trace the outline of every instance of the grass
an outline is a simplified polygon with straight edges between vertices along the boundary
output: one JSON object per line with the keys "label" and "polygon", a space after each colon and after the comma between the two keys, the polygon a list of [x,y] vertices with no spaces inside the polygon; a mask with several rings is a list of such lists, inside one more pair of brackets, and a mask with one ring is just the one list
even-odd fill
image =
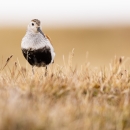
{"label": "grass", "polygon": [[64,66],[55,64],[49,66],[48,74],[45,78],[44,73],[44,68],[35,68],[35,74],[33,76],[29,66],[25,67],[27,68],[21,66],[18,61],[14,63],[14,65],[10,67],[10,61],[12,56],[9,57],[6,62],[1,65],[0,74],[0,130],[66,130],[125,130],[129,130],[130,126],[130,71],[125,65],[128,59],[127,58],[119,57],[120,58],[115,57],[108,67],[91,68],[90,64],[87,62],[79,68],[74,67],[73,62],[74,51],[72,51],[69,56],[67,64],[63,59]]}

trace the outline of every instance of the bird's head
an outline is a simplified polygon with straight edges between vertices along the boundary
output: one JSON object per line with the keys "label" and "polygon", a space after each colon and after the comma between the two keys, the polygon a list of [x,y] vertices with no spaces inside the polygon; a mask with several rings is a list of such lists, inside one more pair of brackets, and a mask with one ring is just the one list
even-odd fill
{"label": "bird's head", "polygon": [[39,31],[42,35],[43,33],[41,30],[41,23],[38,19],[34,19],[32,20],[31,21],[28,25],[28,31],[30,31],[35,33],[39,33]]}

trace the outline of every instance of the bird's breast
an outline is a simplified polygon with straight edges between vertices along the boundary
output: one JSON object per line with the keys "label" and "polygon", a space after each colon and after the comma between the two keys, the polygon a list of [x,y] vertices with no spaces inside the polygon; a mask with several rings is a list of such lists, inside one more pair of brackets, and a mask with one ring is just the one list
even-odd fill
{"label": "bird's breast", "polygon": [[30,48],[37,49],[42,48],[46,46],[47,46],[47,41],[45,39],[41,38],[42,37],[37,35],[35,36],[27,36],[29,35],[26,36],[22,39],[21,48],[29,49]]}

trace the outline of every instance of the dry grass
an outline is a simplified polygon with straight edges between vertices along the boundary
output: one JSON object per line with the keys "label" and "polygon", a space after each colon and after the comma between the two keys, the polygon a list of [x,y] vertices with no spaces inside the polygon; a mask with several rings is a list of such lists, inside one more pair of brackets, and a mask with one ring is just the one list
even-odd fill
{"label": "dry grass", "polygon": [[63,61],[64,65],[63,66],[55,64],[49,67],[49,71],[47,77],[44,77],[44,69],[40,68],[40,69],[35,68],[35,75],[33,75],[30,69],[21,67],[18,61],[14,63],[13,67],[9,67],[9,61],[1,66],[0,73],[0,130],[80,130],[129,130],[130,126],[130,71],[124,66],[128,59],[121,57],[119,58],[115,57],[112,63],[110,63],[109,67],[104,67],[91,69],[90,65],[87,62],[78,69],[72,65],[72,63],[74,52],[72,51],[69,56],[68,62]]}

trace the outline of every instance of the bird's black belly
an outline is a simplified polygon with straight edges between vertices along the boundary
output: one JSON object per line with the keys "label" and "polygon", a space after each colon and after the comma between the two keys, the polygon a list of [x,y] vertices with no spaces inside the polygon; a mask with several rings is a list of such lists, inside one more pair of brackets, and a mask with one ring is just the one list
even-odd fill
{"label": "bird's black belly", "polygon": [[50,48],[44,47],[45,48],[36,49],[38,50],[34,49],[36,50],[30,49],[22,49],[23,54],[26,59],[30,64],[30,65],[35,66],[42,67],[40,66],[45,66],[51,63],[52,58],[51,55]]}

